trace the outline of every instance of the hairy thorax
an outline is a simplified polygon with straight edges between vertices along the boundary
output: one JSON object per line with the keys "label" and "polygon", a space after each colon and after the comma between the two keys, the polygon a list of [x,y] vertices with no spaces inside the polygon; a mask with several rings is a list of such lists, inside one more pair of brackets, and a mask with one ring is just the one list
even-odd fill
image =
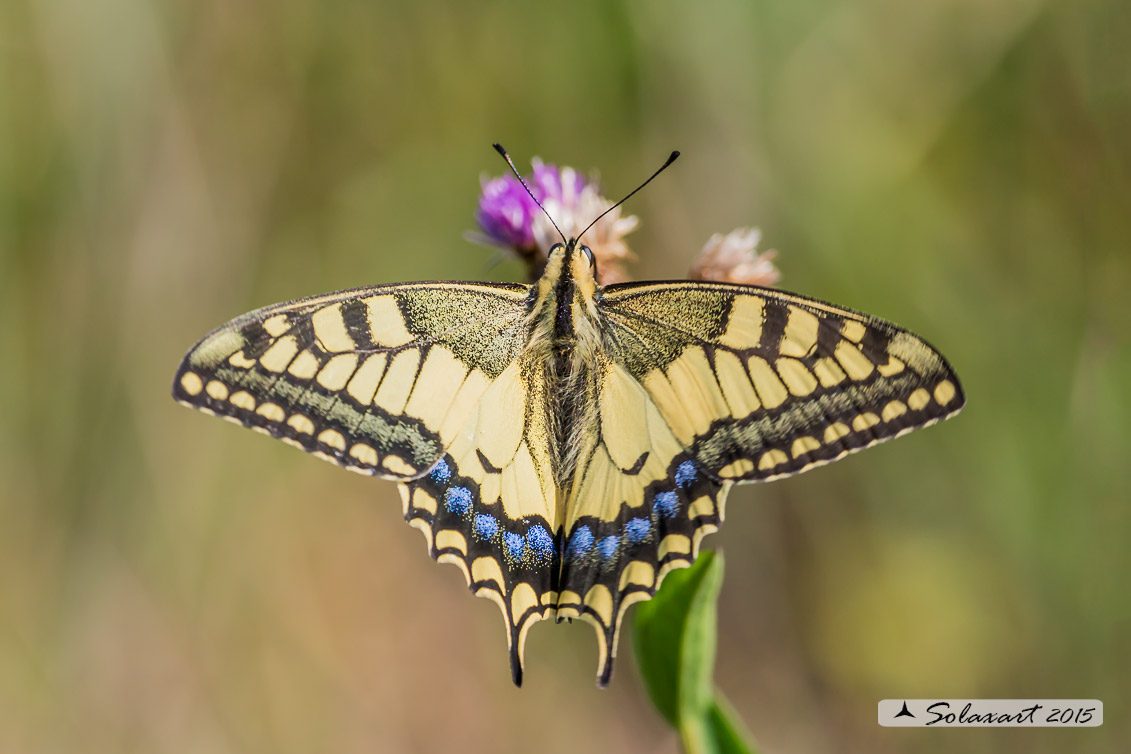
{"label": "hairy thorax", "polygon": [[[559,247],[548,261],[546,273],[533,292],[529,324],[530,336],[524,357],[524,371],[532,375],[540,371],[543,380],[526,380],[529,401],[537,402],[528,415],[544,417],[551,466],[558,490],[569,490],[576,469],[584,437],[591,434],[598,421],[600,376],[604,369],[602,338],[596,301],[599,291],[587,259],[573,250]],[[528,390],[536,382],[540,383],[541,389]]]}

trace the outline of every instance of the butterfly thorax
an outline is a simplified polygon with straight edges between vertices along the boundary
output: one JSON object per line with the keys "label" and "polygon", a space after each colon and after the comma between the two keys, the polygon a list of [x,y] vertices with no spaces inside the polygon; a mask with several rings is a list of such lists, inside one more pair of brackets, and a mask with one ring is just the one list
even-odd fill
{"label": "butterfly thorax", "polygon": [[549,457],[558,490],[563,491],[569,489],[577,464],[583,436],[595,424],[598,411],[597,379],[603,356],[597,304],[600,288],[595,279],[589,259],[572,240],[568,245],[557,245],[551,252],[542,278],[533,287],[529,321],[530,335],[524,358],[528,374],[536,375],[540,370],[543,380],[526,380],[528,387],[540,382],[543,390],[530,389],[528,399],[541,405],[531,406],[532,412],[545,417],[549,444]]}

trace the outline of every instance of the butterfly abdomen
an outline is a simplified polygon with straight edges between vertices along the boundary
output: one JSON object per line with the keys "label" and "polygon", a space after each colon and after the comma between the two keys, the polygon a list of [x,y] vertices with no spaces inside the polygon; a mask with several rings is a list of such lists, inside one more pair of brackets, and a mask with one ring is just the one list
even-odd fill
{"label": "butterfly abdomen", "polygon": [[598,410],[598,378],[603,350],[603,341],[593,317],[599,316],[594,305],[595,283],[588,263],[579,265],[572,251],[553,253],[548,261],[544,275],[530,301],[528,325],[529,336],[524,353],[524,380],[530,400],[541,395],[541,406],[531,406],[545,417],[549,455],[556,485],[561,489],[570,488],[586,433],[595,426]]}

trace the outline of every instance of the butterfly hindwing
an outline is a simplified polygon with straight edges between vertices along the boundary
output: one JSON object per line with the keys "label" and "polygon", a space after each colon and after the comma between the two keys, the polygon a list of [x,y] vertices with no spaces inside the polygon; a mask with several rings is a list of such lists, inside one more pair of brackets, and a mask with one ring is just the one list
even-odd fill
{"label": "butterfly hindwing", "polygon": [[698,464],[720,480],[740,482],[767,480],[795,474],[955,414],[965,402],[958,380],[944,358],[922,339],[888,322],[792,294],[747,286],[697,282],[612,285],[601,301],[615,355],[648,392],[679,442],[690,451]]}
{"label": "butterfly hindwing", "polygon": [[558,607],[559,617],[580,617],[595,625],[599,649],[598,683],[605,686],[610,680],[623,614],[632,603],[650,598],[669,569],[689,565],[696,557],[701,537],[716,530],[722,519],[725,497],[730,485],[703,471],[677,440],[643,387],[617,362],[606,360],[597,376],[600,387],[594,430],[581,452],[564,525],[564,551]]}
{"label": "butterfly hindwing", "polygon": [[501,610],[506,624],[513,680],[521,685],[525,636],[532,624],[553,614],[560,566],[559,519],[556,490],[547,449],[543,383],[531,377],[542,370],[530,370],[527,360],[512,363],[482,395],[440,460],[425,477],[402,485],[406,519],[425,533],[433,558],[458,565],[474,594],[494,600]]}

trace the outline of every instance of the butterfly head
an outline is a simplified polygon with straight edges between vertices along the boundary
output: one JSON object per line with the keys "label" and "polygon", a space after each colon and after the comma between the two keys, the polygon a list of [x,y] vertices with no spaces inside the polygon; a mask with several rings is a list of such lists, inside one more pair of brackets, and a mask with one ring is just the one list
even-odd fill
{"label": "butterfly head", "polygon": [[597,265],[596,258],[592,250],[588,246],[581,243],[576,239],[572,238],[565,243],[557,243],[549,250],[547,269],[552,268],[575,284],[596,285]]}
{"label": "butterfly head", "polygon": [[545,313],[549,320],[557,323],[555,328],[571,329],[578,320],[596,316],[595,303],[600,287],[596,278],[596,261],[592,250],[575,239],[571,239],[564,243],[555,244],[550,250],[543,274],[537,285],[537,301],[536,308]]}

